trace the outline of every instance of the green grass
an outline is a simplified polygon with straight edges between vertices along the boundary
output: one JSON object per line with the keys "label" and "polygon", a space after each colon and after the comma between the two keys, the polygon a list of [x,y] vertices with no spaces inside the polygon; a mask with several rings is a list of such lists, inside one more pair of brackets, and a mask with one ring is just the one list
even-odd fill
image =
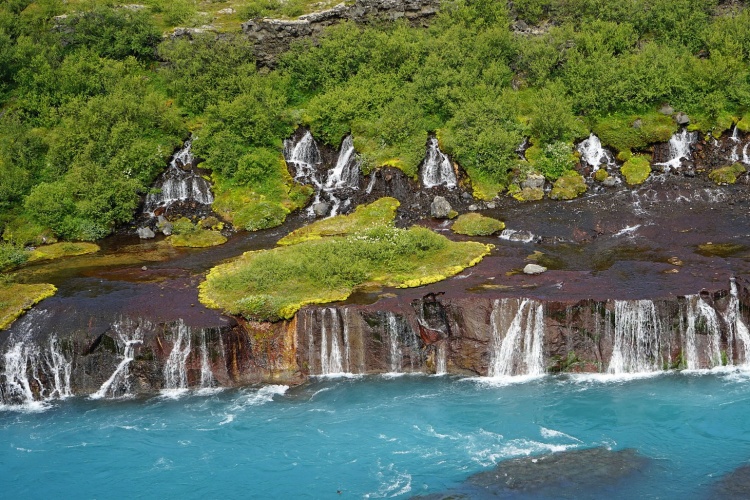
{"label": "green grass", "polygon": [[739,163],[735,163],[734,165],[722,167],[714,170],[709,173],[709,178],[717,184],[734,184],[740,175],[746,172],[745,167]]}
{"label": "green grass", "polygon": [[50,284],[5,284],[0,281],[0,330],[10,327],[12,323],[26,311],[34,305],[44,299],[53,296],[57,288]]}
{"label": "green grass", "polygon": [[505,229],[505,224],[501,221],[475,213],[468,213],[460,216],[452,225],[452,229],[455,233],[470,236],[489,236]]}
{"label": "green grass", "polygon": [[203,229],[199,229],[195,231],[187,234],[174,234],[168,237],[167,240],[172,246],[179,247],[202,248],[216,246],[224,244],[228,240],[220,233],[221,232]]}
{"label": "green grass", "polygon": [[392,225],[400,202],[394,198],[384,197],[370,204],[357,207],[351,215],[341,215],[322,220],[296,230],[279,240],[278,244],[286,246],[333,236],[342,236],[366,230],[378,226],[387,226]]}
{"label": "green grass", "polygon": [[[200,301],[208,306],[252,319],[273,321],[291,318],[303,305],[326,303],[345,299],[359,287],[372,286],[415,287],[444,280],[479,262],[493,247],[474,242],[454,242],[425,228],[415,227],[407,230],[391,227],[388,215],[394,200],[387,199],[361,209],[358,218],[340,219],[339,232],[344,225],[352,232],[342,236],[324,236],[323,232],[333,226],[318,225],[316,230],[296,235],[288,240],[286,245],[270,250],[249,252],[231,262],[214,267],[200,286]],[[365,218],[362,213],[370,215],[369,221],[380,219],[380,225],[360,224]]]}
{"label": "green grass", "polygon": [[45,260],[50,260],[73,256],[83,255],[98,252],[101,248],[97,245],[92,243],[78,242],[76,243],[66,242],[38,247],[31,251],[29,258],[29,262]]}

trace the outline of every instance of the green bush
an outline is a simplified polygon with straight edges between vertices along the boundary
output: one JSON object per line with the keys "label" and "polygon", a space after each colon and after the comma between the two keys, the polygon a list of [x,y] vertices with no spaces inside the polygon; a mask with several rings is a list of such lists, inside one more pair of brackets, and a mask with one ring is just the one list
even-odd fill
{"label": "green bush", "polygon": [[19,266],[25,263],[29,259],[29,254],[22,247],[9,243],[0,242],[0,271],[5,271]]}

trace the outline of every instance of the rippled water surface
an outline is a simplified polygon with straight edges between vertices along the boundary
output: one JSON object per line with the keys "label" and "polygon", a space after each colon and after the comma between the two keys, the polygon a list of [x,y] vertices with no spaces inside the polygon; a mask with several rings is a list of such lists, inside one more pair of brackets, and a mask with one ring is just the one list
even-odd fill
{"label": "rippled water surface", "polygon": [[631,498],[709,498],[718,479],[750,461],[750,374],[742,372],[675,374],[630,380],[590,377],[542,378],[521,383],[420,376],[347,378],[317,381],[293,390],[282,386],[208,393],[189,392],[144,399],[108,401],[71,398],[41,410],[0,410],[0,467],[3,479],[3,497],[124,497],[378,498],[423,495],[458,488],[470,475],[488,470],[504,459],[602,446],[614,450],[633,448],[649,459],[639,474],[624,481],[620,479],[579,495]]}

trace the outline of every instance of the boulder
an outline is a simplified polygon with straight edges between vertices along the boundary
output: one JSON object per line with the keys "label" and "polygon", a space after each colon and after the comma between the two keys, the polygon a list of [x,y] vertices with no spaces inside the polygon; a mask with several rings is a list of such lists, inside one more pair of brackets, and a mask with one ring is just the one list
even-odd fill
{"label": "boulder", "polygon": [[164,222],[166,223],[160,225],[161,232],[166,236],[170,236],[173,232],[173,227],[172,223],[168,222]]}
{"label": "boulder", "polygon": [[450,204],[443,196],[436,196],[431,204],[430,208],[430,212],[432,217],[441,219],[448,218],[453,209]]}
{"label": "boulder", "polygon": [[140,239],[151,239],[155,237],[155,234],[153,230],[152,230],[148,227],[142,227],[137,230],[137,233]]}
{"label": "boulder", "polygon": [[574,171],[570,171],[559,178],[555,182],[554,186],[550,194],[550,198],[556,200],[570,200],[579,196],[587,191],[587,186],[585,180],[581,175]]}
{"label": "boulder", "polygon": [[530,264],[532,263],[528,264],[524,267],[523,272],[528,275],[538,275],[543,273],[547,271],[547,268],[539,265],[537,264]]}
{"label": "boulder", "polygon": [[323,202],[318,202],[313,205],[313,211],[316,217],[322,217],[326,216],[330,208],[330,204]]}
{"label": "boulder", "polygon": [[545,183],[545,177],[539,174],[529,174],[525,180],[520,183],[522,188],[536,189],[543,188]]}
{"label": "boulder", "polygon": [[679,125],[684,126],[690,123],[690,119],[688,115],[683,112],[681,112],[674,116],[675,122]]}
{"label": "boulder", "polygon": [[664,104],[659,110],[659,113],[666,115],[673,115],[674,113],[674,108],[668,104]]}

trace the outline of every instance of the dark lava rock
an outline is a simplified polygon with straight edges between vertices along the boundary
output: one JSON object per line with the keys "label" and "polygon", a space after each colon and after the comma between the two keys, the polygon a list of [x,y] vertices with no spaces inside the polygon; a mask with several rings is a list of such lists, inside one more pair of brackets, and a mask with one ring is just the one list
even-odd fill
{"label": "dark lava rock", "polygon": [[621,494],[627,487],[624,482],[626,478],[631,479],[645,470],[650,461],[632,449],[613,451],[603,448],[594,448],[556,453],[537,457],[518,458],[502,462],[493,469],[473,475],[460,487],[453,491],[432,494],[414,498],[435,500],[501,498],[605,498],[608,491],[616,491]]}
{"label": "dark lava rock", "polygon": [[750,498],[750,464],[740,467],[722,478],[714,488],[714,494],[710,496],[714,498],[731,499],[743,499]]}

